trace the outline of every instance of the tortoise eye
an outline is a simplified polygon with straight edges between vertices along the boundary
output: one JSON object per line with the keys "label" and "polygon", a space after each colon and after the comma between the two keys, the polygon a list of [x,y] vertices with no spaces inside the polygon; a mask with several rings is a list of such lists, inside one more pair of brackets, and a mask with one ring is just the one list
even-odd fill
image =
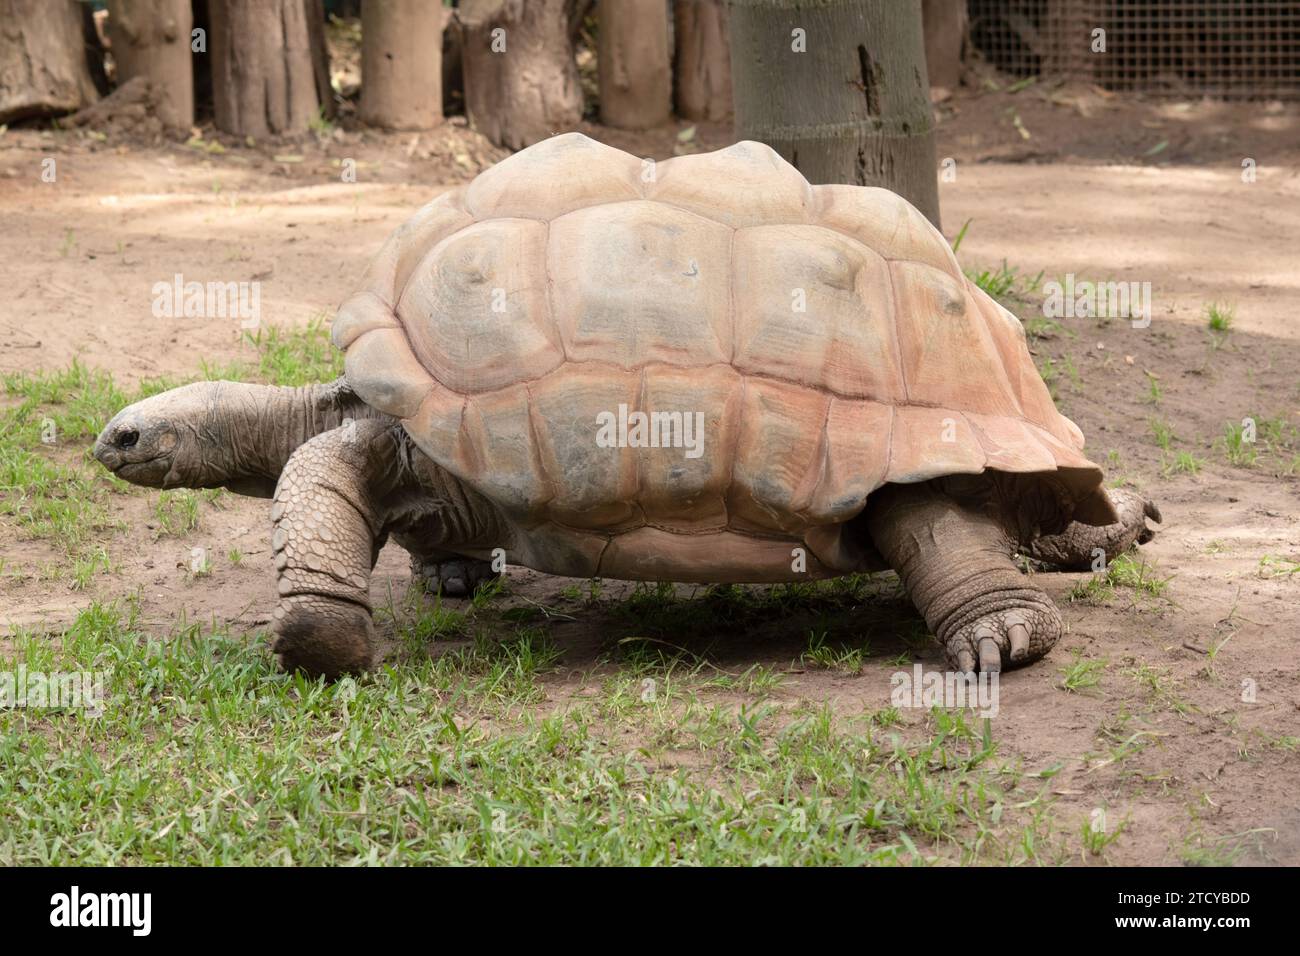
{"label": "tortoise eye", "polygon": [[127,449],[134,447],[137,443],[139,438],[139,432],[133,429],[118,433],[117,443],[120,448]]}

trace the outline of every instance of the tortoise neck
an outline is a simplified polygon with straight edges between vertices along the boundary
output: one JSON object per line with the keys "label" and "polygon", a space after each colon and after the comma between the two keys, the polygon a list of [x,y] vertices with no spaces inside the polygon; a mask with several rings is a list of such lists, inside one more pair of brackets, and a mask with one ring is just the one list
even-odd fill
{"label": "tortoise neck", "polygon": [[347,421],[386,417],[363,403],[341,378],[334,382],[296,387],[282,387],[223,382],[220,406],[228,410],[227,424],[228,432],[224,444],[230,455],[227,472],[232,478],[223,483],[234,492],[269,498],[289,458],[300,445],[319,434],[340,427]]}

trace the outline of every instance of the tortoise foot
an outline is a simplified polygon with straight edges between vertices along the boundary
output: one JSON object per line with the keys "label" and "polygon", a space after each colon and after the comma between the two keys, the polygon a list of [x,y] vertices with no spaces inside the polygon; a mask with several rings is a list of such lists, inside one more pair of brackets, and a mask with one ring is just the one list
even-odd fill
{"label": "tortoise foot", "polygon": [[494,571],[490,561],[461,557],[455,557],[439,560],[413,557],[411,563],[413,577],[421,582],[430,594],[441,594],[448,597],[464,597],[473,594],[478,587],[499,577],[499,572]]}
{"label": "tortoise foot", "polygon": [[945,649],[950,665],[962,672],[996,672],[1030,663],[1046,655],[1061,636],[1063,625],[1058,610],[1045,595],[1043,600],[1017,600],[1010,606],[976,616],[946,636]]}
{"label": "tortoise foot", "polygon": [[274,615],[272,649],[285,671],[301,671],[312,677],[323,676],[330,681],[347,674],[363,672],[371,666],[375,646],[373,625],[369,611],[353,602],[316,595],[296,595],[282,599]]}

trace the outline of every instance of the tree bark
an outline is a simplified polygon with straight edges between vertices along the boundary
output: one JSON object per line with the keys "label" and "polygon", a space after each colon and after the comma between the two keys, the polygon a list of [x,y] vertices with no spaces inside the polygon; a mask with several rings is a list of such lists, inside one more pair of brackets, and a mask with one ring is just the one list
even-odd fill
{"label": "tree bark", "polygon": [[669,13],[667,0],[605,0],[597,6],[597,61],[601,119],[604,124],[616,128],[636,130],[653,128],[667,123],[671,115],[671,70],[668,34]]}
{"label": "tree bark", "polygon": [[304,133],[320,109],[318,55],[314,52],[315,32],[309,20],[320,8],[319,0],[209,0],[211,31],[209,45],[212,67],[215,124],[219,129],[236,135],[260,138]]}
{"label": "tree bark", "polygon": [[305,0],[310,48],[316,91],[320,112],[323,117],[335,117],[337,110],[330,75],[329,57],[325,23],[324,0]]}
{"label": "tree bark", "polygon": [[110,0],[108,25],[118,82],[122,84],[136,77],[142,77],[151,85],[151,98],[163,127],[172,133],[188,133],[194,121],[194,104],[191,47],[192,14],[189,0]]}
{"label": "tree bark", "polygon": [[967,24],[967,0],[923,0],[922,13],[925,42],[925,55],[930,86],[954,90],[960,83],[962,67],[962,55]]}
{"label": "tree bark", "polygon": [[360,111],[362,121],[370,125],[399,130],[422,130],[432,128],[442,121],[442,31],[444,15],[442,5],[424,0],[388,0],[382,3],[369,1],[362,6],[362,78]]}
{"label": "tree bark", "polygon": [[729,22],[737,137],[765,141],[812,182],[883,186],[903,196],[939,226],[936,146],[926,73],[920,5],[892,0],[826,0],[810,6],[797,0],[732,0]]}
{"label": "tree bark", "polygon": [[572,129],[581,120],[582,96],[574,54],[572,30],[576,0],[463,0],[457,11],[462,31],[463,72],[467,115],[476,129],[495,144],[518,150],[556,133]]}
{"label": "tree bark", "polygon": [[0,122],[77,111],[99,98],[87,65],[81,8],[74,0],[0,0]]}
{"label": "tree bark", "polygon": [[723,120],[732,113],[732,87],[726,6],[724,0],[676,0],[674,5],[675,23],[675,69],[677,114],[683,118],[693,120]]}

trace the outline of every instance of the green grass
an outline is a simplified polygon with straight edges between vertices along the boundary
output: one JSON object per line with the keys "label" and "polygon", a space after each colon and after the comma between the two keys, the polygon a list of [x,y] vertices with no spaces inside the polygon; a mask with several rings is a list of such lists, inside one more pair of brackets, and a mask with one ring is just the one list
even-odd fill
{"label": "green grass", "polygon": [[1171,426],[1162,420],[1157,418],[1150,419],[1150,426],[1157,446],[1166,452],[1170,451],[1172,442],[1176,439]]}
{"label": "green grass", "polygon": [[1101,856],[1107,847],[1114,843],[1120,837],[1127,826],[1127,821],[1122,821],[1116,826],[1109,828],[1099,824],[1097,821],[1105,817],[1098,817],[1097,820],[1090,818],[1084,820],[1081,827],[1080,841],[1086,855],[1094,856]]}
{"label": "green grass", "polygon": [[1055,320],[1040,316],[1032,316],[1022,322],[1031,345],[1037,344],[1040,340],[1053,338],[1064,330],[1061,324]]}
{"label": "green grass", "polygon": [[1210,303],[1205,306],[1205,315],[1208,328],[1213,332],[1225,334],[1231,330],[1235,317],[1235,308],[1229,305],[1218,303]]}
{"label": "green grass", "polygon": [[70,585],[74,590],[84,590],[89,587],[94,576],[98,572],[111,570],[111,561],[106,550],[101,547],[94,547],[73,559],[72,578]]}
{"label": "green grass", "polygon": [[1182,716],[1197,710],[1179,695],[1177,685],[1168,668],[1158,667],[1144,663],[1137,663],[1124,672],[1146,691],[1152,703],[1158,707],[1171,710]]}
{"label": "green grass", "polygon": [[1131,552],[1118,556],[1108,565],[1106,576],[1112,585],[1130,589],[1154,597],[1162,597],[1165,592],[1172,577],[1160,578],[1154,575],[1154,564],[1149,565],[1144,558],[1135,557]]}
{"label": "green grass", "polygon": [[1161,401],[1163,397],[1163,392],[1160,387],[1157,377],[1147,371],[1149,386],[1148,390],[1147,401],[1154,405],[1158,405]]}
{"label": "green grass", "polygon": [[1083,385],[1081,375],[1074,361],[1071,356],[1067,355],[1061,357],[1062,366],[1066,374],[1074,389],[1078,390],[1082,389]]}
{"label": "green grass", "polygon": [[1000,302],[1019,297],[1023,298],[1033,294],[1041,285],[1044,273],[1040,271],[1037,275],[1031,278],[1024,278],[1017,268],[1008,266],[1007,260],[1003,259],[999,267],[992,269],[964,270],[967,277],[978,287],[991,297]]}
{"label": "green grass", "polygon": [[1149,565],[1144,559],[1129,552],[1118,556],[1108,563],[1104,572],[1093,574],[1073,586],[1066,597],[1072,602],[1079,601],[1096,604],[1104,604],[1115,598],[1119,589],[1132,591],[1135,597],[1146,599],[1160,598],[1164,596],[1172,577],[1158,577],[1154,572],[1154,565]]}
{"label": "green grass", "polygon": [[1258,459],[1258,453],[1255,441],[1250,441],[1246,426],[1240,423],[1228,423],[1225,427],[1223,442],[1224,453],[1228,461],[1232,464],[1239,467],[1253,467]]}
{"label": "green grass", "polygon": [[1300,455],[1296,452],[1300,444],[1300,429],[1282,414],[1271,417],[1251,414],[1241,420],[1225,423],[1223,436],[1215,445],[1231,465],[1244,468],[1267,467],[1279,476],[1293,474],[1300,470]]}
{"label": "green grass", "polygon": [[1281,416],[1273,417],[1255,416],[1257,439],[1263,443],[1270,451],[1283,452],[1289,451],[1300,436],[1300,431],[1285,418]]}
{"label": "green grass", "polygon": [[333,380],[343,373],[343,355],[330,344],[328,326],[323,315],[317,315],[304,327],[290,327],[268,326],[251,333],[245,332],[245,342],[255,350],[257,358],[256,370],[250,375],[241,376],[242,380],[263,381],[272,385],[297,386]]}
{"label": "green grass", "polygon": [[[108,420],[123,406],[186,382],[159,378],[142,380],[134,391],[125,391],[106,370],[89,368],[76,359],[64,370],[0,374],[0,514],[12,518],[25,538],[49,541],[71,567],[73,587],[86,587],[89,575],[109,569],[110,562],[95,557],[107,533],[124,527],[111,514],[108,494],[145,494],[105,472],[90,456],[90,444]],[[205,367],[199,378],[225,378],[291,386],[331,380],[341,373],[342,356],[329,343],[329,329],[319,316],[303,328],[266,327],[245,338],[251,360],[220,368]],[[153,506],[159,536],[183,536],[198,526],[200,501],[213,504],[220,493],[176,491],[158,495]]]}
{"label": "green grass", "polygon": [[155,538],[170,537],[183,537],[199,525],[199,493],[188,489],[179,489],[159,492],[154,507],[154,517],[157,523]]}
{"label": "green grass", "polygon": [[[987,294],[1000,302],[1012,298],[1023,298],[1033,294],[1041,285],[1044,272],[1040,271],[1035,277],[1027,279],[1021,276],[1018,269],[1008,266],[1007,260],[1003,259],[1000,266],[994,269],[972,270],[964,270],[966,276]],[[972,221],[968,219],[961,227],[951,244],[952,252],[957,253],[966,236]],[[1059,325],[1050,323],[1058,329]]]}
{"label": "green grass", "polygon": [[106,372],[92,370],[75,361],[64,371],[0,375],[0,385],[5,403],[0,409],[0,513],[14,519],[21,532],[31,538],[49,539],[69,560],[83,559],[101,533],[113,526],[106,508],[106,490],[117,481],[87,462],[87,445],[126,398]]}
{"label": "green grass", "polygon": [[1289,579],[1300,573],[1300,560],[1269,555],[1265,555],[1259,560],[1258,576],[1262,578],[1275,578],[1280,577]]}
{"label": "green grass", "polygon": [[1096,688],[1099,684],[1106,667],[1105,661],[1095,660],[1085,660],[1076,652],[1069,664],[1061,670],[1062,680],[1059,686],[1068,692],[1075,693]]}
{"label": "green grass", "polygon": [[397,637],[411,652],[423,647],[432,641],[463,637],[467,633],[468,617],[466,613],[445,606],[440,595],[435,595],[432,607],[425,606],[418,594],[409,596],[404,609],[405,613],[399,613],[390,608],[379,608],[375,617],[380,621],[386,617],[395,620]]}
{"label": "green grass", "polygon": [[1247,851],[1248,847],[1244,842],[1233,842],[1234,837],[1230,836],[1216,840],[1208,840],[1192,837],[1186,839],[1179,854],[1185,866],[1222,868],[1234,866]]}
{"label": "green grass", "polygon": [[1190,452],[1182,451],[1175,453],[1164,469],[1166,475],[1173,474],[1184,474],[1195,475],[1199,473],[1204,465],[1203,461]]}
{"label": "green grass", "polygon": [[860,672],[870,652],[868,647],[853,647],[837,646],[827,642],[826,632],[810,632],[808,646],[800,658],[803,663],[848,674],[856,674]]}
{"label": "green grass", "polygon": [[736,686],[718,688],[702,675],[670,674],[653,695],[642,694],[643,677],[626,670],[584,677],[598,692],[556,708],[520,707],[545,700],[563,665],[544,634],[524,627],[500,642],[479,635],[436,653],[407,654],[364,678],[327,685],[278,672],[260,640],[182,621],[161,635],[126,604],[89,606],[62,634],[16,634],[6,663],[46,671],[94,670],[106,673],[104,714],[36,709],[0,710],[0,864],[190,864],[862,864],[1062,862],[1069,842],[1053,822],[1048,784],[998,756],[996,741],[958,714],[935,710],[902,735],[891,719],[837,717],[824,706],[775,707],[761,700],[735,702]]}

